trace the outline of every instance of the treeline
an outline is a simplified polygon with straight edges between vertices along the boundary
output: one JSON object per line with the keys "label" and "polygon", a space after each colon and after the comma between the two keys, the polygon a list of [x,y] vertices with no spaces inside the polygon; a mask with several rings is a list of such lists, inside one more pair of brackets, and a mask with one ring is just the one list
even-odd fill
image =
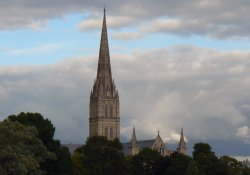
{"label": "treeline", "polygon": [[169,157],[163,157],[156,151],[147,148],[142,150],[136,156],[125,156],[122,151],[122,145],[118,139],[110,141],[103,137],[94,137],[88,138],[85,144],[70,155],[68,148],[61,145],[60,141],[54,139],[55,128],[49,119],[44,119],[42,115],[38,113],[21,113],[18,115],[12,115],[0,123],[0,175],[250,175],[250,168],[241,162],[229,156],[217,157],[211,148],[209,144],[203,143],[195,143],[192,157],[176,153],[174,153]]}

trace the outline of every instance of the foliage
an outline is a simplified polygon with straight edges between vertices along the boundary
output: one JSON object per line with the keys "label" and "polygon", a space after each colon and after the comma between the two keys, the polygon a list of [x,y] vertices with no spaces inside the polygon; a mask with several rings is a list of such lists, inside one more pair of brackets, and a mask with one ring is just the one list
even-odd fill
{"label": "foliage", "polygon": [[250,173],[250,168],[244,165],[243,162],[239,161],[234,158],[227,156],[222,156],[220,159],[223,163],[228,169],[228,174],[231,175],[249,175]]}
{"label": "foliage", "polygon": [[86,156],[84,154],[84,146],[80,146],[82,147],[77,148],[74,152],[72,156],[72,158],[74,169],[74,175],[87,175],[89,174],[88,169],[85,165],[84,167],[84,165],[87,160],[86,161]]}
{"label": "foliage", "polygon": [[42,115],[39,113],[27,113],[21,112],[20,114],[16,115],[11,115],[7,118],[11,121],[17,121],[27,126],[33,126],[37,129],[39,137],[43,142],[46,145],[50,143],[53,139],[55,131],[55,128],[49,119],[44,119]]}
{"label": "foliage", "polygon": [[[73,159],[75,171],[75,174],[84,175],[82,174],[97,175],[125,175],[128,173],[125,158],[122,152],[122,145],[117,138],[113,141],[110,141],[105,138],[107,137],[98,136],[94,136],[96,137],[89,137],[85,145],[75,151],[73,155]],[[81,162],[83,167],[80,166]]]}
{"label": "foliage", "polygon": [[192,159],[191,157],[190,157],[176,152],[171,155],[172,162],[171,165],[168,170],[167,173],[169,175],[181,175],[186,174],[187,168],[189,164]]}
{"label": "foliage", "polygon": [[0,123],[0,174],[3,175],[10,175],[8,174],[15,175],[15,174],[22,175],[33,175],[43,174],[43,172],[41,171],[39,163],[41,163],[46,160],[54,158],[54,154],[50,153],[43,144],[41,140],[37,136],[38,134],[36,128],[28,126],[25,126],[17,122],[12,122],[7,120]]}
{"label": "foliage", "polygon": [[194,145],[194,147],[193,156],[196,164],[197,164],[198,167],[200,172],[205,174],[206,175],[228,175],[227,168],[223,162],[217,158],[215,154],[211,150],[211,148],[209,144],[203,143],[198,143]]}
{"label": "foliage", "polygon": [[56,140],[53,139],[55,131],[55,127],[53,125],[50,120],[46,119],[39,113],[25,113],[23,112],[17,115],[12,115],[8,117],[8,120],[13,121],[17,121],[27,126],[33,126],[37,129],[38,133],[38,137],[42,140],[44,144],[50,152],[52,152],[56,155],[56,159],[50,160],[52,159],[49,159],[42,163],[40,165],[43,170],[46,171],[47,175],[70,175],[73,173],[72,162],[70,154],[68,150],[68,148],[61,146],[60,141]]}
{"label": "foliage", "polygon": [[170,166],[172,161],[170,157],[160,157],[160,158],[154,161],[152,166],[153,168],[153,170],[152,174],[157,175],[164,175],[166,174],[168,169]]}
{"label": "foliage", "polygon": [[52,140],[48,145],[47,147],[48,149],[49,150],[56,154],[57,158],[56,160],[49,160],[44,163],[46,164],[42,164],[42,167],[46,170],[47,174],[48,175],[69,175],[73,174],[73,166],[71,158],[71,156],[67,147],[63,146],[61,146],[60,141],[56,140]]}
{"label": "foliage", "polygon": [[194,160],[190,161],[190,162],[187,168],[186,175],[204,175],[201,173],[200,172]]}
{"label": "foliage", "polygon": [[130,163],[131,165],[131,173],[134,175],[141,175],[152,174],[153,170],[154,165],[156,167],[158,166],[154,162],[161,158],[161,156],[159,152],[151,149],[149,148],[143,148],[137,155],[133,156],[133,157]]}

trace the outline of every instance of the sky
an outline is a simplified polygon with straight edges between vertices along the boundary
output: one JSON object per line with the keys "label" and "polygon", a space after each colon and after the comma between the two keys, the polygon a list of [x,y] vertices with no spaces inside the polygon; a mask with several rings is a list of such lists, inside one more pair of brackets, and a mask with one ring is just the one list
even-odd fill
{"label": "sky", "polygon": [[56,128],[55,137],[65,143],[83,143],[88,135],[88,113],[89,95],[96,75],[103,11],[104,5],[106,8],[107,22],[112,70],[112,73],[120,95],[121,141],[130,141],[133,126],[136,127],[137,138],[141,140],[155,138],[158,130],[164,141],[169,145],[178,143],[181,128],[183,128],[190,151],[194,142],[209,142],[218,154],[229,154],[235,156],[250,156],[250,23],[249,17],[250,4],[249,0],[222,0],[218,1],[204,0],[195,1],[177,0],[159,0],[155,1],[145,0],[115,0],[96,1],[84,0],[45,0],[41,1],[27,0],[12,0],[6,1],[0,0],[0,120],[4,119],[9,115],[24,112],[39,112],[46,118],[50,119]]}

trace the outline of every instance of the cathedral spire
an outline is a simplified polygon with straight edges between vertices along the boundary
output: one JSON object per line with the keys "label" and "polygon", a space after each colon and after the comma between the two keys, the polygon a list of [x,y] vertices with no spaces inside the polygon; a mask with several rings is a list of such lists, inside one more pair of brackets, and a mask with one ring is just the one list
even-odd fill
{"label": "cathedral spire", "polygon": [[133,131],[132,135],[131,144],[129,147],[129,154],[133,156],[134,155],[135,155],[139,153],[139,149],[140,149],[136,138],[135,127],[133,127]]}
{"label": "cathedral spire", "polygon": [[185,145],[184,135],[183,132],[183,128],[181,128],[181,133],[179,146],[184,145]]}
{"label": "cathedral spire", "polygon": [[110,57],[109,53],[108,38],[107,30],[106,19],[106,11],[104,7],[103,23],[102,26],[101,38],[99,54],[98,66],[97,75],[97,79],[101,80],[101,79],[105,81],[106,83],[104,84],[106,84],[108,80],[108,82],[112,82],[112,76],[111,72]]}
{"label": "cathedral spire", "polygon": [[133,130],[131,142],[132,147],[135,146],[137,146],[137,142],[135,130],[135,127],[133,127]]}
{"label": "cathedral spire", "polygon": [[185,141],[183,131],[183,127],[181,130],[180,142],[179,143],[178,149],[177,149],[179,153],[186,154],[187,154],[187,149]]}

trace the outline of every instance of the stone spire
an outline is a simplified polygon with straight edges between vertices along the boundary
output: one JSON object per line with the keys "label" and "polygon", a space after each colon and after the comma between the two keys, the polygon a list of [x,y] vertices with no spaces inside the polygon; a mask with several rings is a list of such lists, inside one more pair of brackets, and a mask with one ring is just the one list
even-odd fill
{"label": "stone spire", "polygon": [[181,133],[179,145],[177,149],[178,152],[182,154],[187,154],[187,149],[185,141],[183,131],[183,127],[181,130]]}
{"label": "stone spire", "polygon": [[136,135],[135,131],[135,127],[133,127],[133,130],[131,142],[132,147],[138,146],[137,143]]}
{"label": "stone spire", "polygon": [[109,52],[108,39],[106,20],[106,13],[104,7],[104,12],[102,28],[99,54],[98,63],[97,73],[93,88],[90,94],[89,113],[89,137],[96,136],[106,136],[110,140],[117,138],[119,138],[120,134],[120,127],[119,96],[113,79],[112,78],[110,58]]}
{"label": "stone spire", "polygon": [[139,152],[139,146],[136,138],[135,127],[133,127],[133,131],[132,135],[131,144],[129,147],[129,155],[133,155],[131,156],[138,154]]}
{"label": "stone spire", "polygon": [[102,23],[102,26],[101,37],[99,53],[98,65],[96,78],[93,89],[93,95],[92,93],[91,97],[94,97],[98,98],[102,96],[103,97],[115,97],[119,98],[118,93],[118,92],[115,85],[114,80],[112,80],[112,76],[111,67],[109,50],[108,39],[107,29],[106,18],[106,12],[104,7],[103,25]]}
{"label": "stone spire", "polygon": [[104,7],[104,12],[103,21],[101,37],[100,47],[99,54],[98,68],[97,73],[97,79],[101,79],[105,81],[112,82],[112,76],[111,72],[110,57],[109,53],[108,36],[107,31],[106,18],[106,14],[105,9]]}

